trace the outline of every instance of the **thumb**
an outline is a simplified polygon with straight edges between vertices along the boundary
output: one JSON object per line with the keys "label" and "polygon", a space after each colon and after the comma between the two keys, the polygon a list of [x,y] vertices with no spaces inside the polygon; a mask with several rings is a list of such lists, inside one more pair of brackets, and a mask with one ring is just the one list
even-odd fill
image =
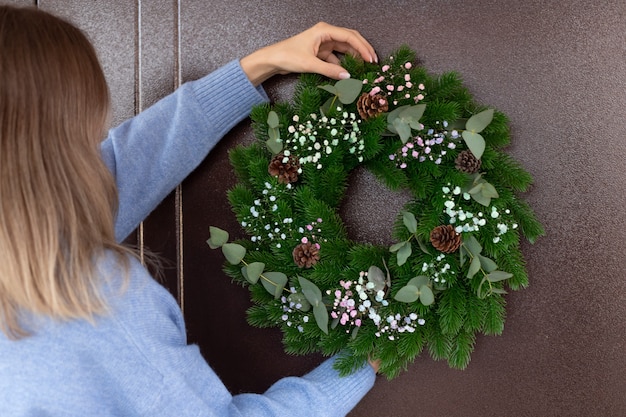
{"label": "thumb", "polygon": [[326,62],[318,59],[314,65],[312,65],[310,71],[317,73],[336,80],[350,78],[350,74],[342,66],[335,64]]}

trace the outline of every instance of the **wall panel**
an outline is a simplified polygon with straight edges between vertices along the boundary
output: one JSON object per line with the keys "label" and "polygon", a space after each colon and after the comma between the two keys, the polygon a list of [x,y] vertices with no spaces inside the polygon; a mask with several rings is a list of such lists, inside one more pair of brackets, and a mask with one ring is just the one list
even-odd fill
{"label": "wall panel", "polygon": [[[180,84],[178,52],[178,36],[179,32],[178,9],[175,1],[169,0],[139,1],[137,3],[137,67],[136,89],[137,93],[137,110],[141,111],[173,91]],[[181,187],[166,198],[144,222],[137,231],[137,238],[140,248],[151,252],[161,258],[160,279],[183,306],[182,247],[179,229],[182,220],[180,214],[180,203]]]}
{"label": "wall panel", "polygon": [[85,2],[80,0],[38,0],[39,7],[46,10],[67,18],[86,32],[96,48],[111,92],[112,106],[112,125],[116,125],[135,114],[136,110],[135,98],[136,58],[136,3],[129,1],[105,2],[92,2],[87,8]]}

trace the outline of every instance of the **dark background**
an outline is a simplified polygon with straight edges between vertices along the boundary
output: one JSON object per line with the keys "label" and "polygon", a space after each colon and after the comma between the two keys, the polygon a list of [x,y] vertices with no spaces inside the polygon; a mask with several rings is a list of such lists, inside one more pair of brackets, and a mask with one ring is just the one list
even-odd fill
{"label": "dark background", "polygon": [[[534,245],[523,244],[531,281],[529,289],[509,294],[505,332],[500,337],[478,337],[472,361],[465,371],[452,370],[424,355],[392,382],[381,378],[351,416],[626,416],[625,297],[626,113],[626,5],[624,1],[488,1],[282,1],[119,0],[97,1],[65,0],[9,1],[37,6],[67,17],[88,33],[99,53],[112,91],[114,124],[142,110],[186,80],[193,79],[265,45],[300,32],[320,20],[360,30],[383,57],[404,42],[417,51],[425,67],[434,73],[457,70],[479,102],[498,108],[510,117],[514,143],[507,150],[535,177],[535,186],[525,195],[548,233]],[[303,374],[322,359],[316,356],[291,357],[284,354],[277,331],[253,329],[246,324],[247,291],[235,285],[221,272],[223,256],[205,245],[210,224],[238,233],[224,194],[235,183],[227,159],[228,148],[253,139],[247,120],[232,131],[202,164],[143,224],[136,236],[137,243],[166,258],[164,280],[184,309],[191,341],[199,343],[206,358],[233,392],[262,391],[281,376]],[[361,239],[388,233],[396,209],[387,207],[390,196],[363,174],[356,178],[345,206],[352,207],[349,222],[353,235]],[[295,76],[272,79],[265,86],[273,101],[291,98]]]}

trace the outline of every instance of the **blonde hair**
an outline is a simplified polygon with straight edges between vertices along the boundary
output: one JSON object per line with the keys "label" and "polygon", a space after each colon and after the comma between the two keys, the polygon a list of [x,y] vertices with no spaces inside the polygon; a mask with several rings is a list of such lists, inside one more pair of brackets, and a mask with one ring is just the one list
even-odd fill
{"label": "blonde hair", "polygon": [[126,261],[130,250],[115,242],[114,219],[117,203],[117,194],[113,177],[102,161],[99,144],[105,131],[109,107],[108,88],[94,49],[84,34],[70,23],[37,9],[0,6],[0,328],[9,338],[18,338],[29,334],[21,319],[25,312],[66,320],[81,318],[92,320],[95,314],[106,312],[106,301],[101,293],[102,279],[96,271],[96,262],[108,249]]}

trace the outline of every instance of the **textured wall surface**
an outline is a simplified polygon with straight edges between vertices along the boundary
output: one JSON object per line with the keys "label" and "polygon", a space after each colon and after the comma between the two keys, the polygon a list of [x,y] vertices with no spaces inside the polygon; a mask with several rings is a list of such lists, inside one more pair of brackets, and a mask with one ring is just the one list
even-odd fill
{"label": "textured wall surface", "polygon": [[[383,56],[404,42],[414,48],[430,72],[458,71],[478,101],[498,108],[510,117],[513,139],[509,151],[535,177],[535,185],[525,196],[546,228],[547,236],[523,248],[531,281],[529,289],[508,295],[506,331],[500,337],[478,337],[472,361],[465,371],[454,370],[424,355],[392,382],[382,379],[351,415],[366,416],[626,416],[626,319],[624,260],[626,256],[626,6],[625,1],[455,0],[361,2],[345,0],[325,1],[286,1],[115,0],[92,2],[77,0],[38,0],[38,6],[70,18],[88,33],[98,50],[111,87],[116,124],[144,108],[179,85],[258,48],[303,30],[320,20],[358,29]],[[233,392],[262,391],[281,376],[302,374],[320,361],[319,357],[291,357],[283,354],[278,332],[250,328],[245,321],[245,309],[249,304],[247,290],[231,284],[221,271],[222,255],[208,250],[205,242],[210,224],[238,231],[224,192],[235,183],[226,157],[229,147],[252,140],[248,121],[238,126],[139,230],[137,241],[171,260],[166,264],[166,285],[177,296],[185,312],[191,341],[200,344],[203,354]],[[388,232],[387,217],[394,216],[371,180],[364,176],[356,179],[345,204],[370,200],[371,210],[348,210],[355,235],[366,238]],[[273,79],[265,85],[273,100],[287,100],[292,94],[295,76]]]}

